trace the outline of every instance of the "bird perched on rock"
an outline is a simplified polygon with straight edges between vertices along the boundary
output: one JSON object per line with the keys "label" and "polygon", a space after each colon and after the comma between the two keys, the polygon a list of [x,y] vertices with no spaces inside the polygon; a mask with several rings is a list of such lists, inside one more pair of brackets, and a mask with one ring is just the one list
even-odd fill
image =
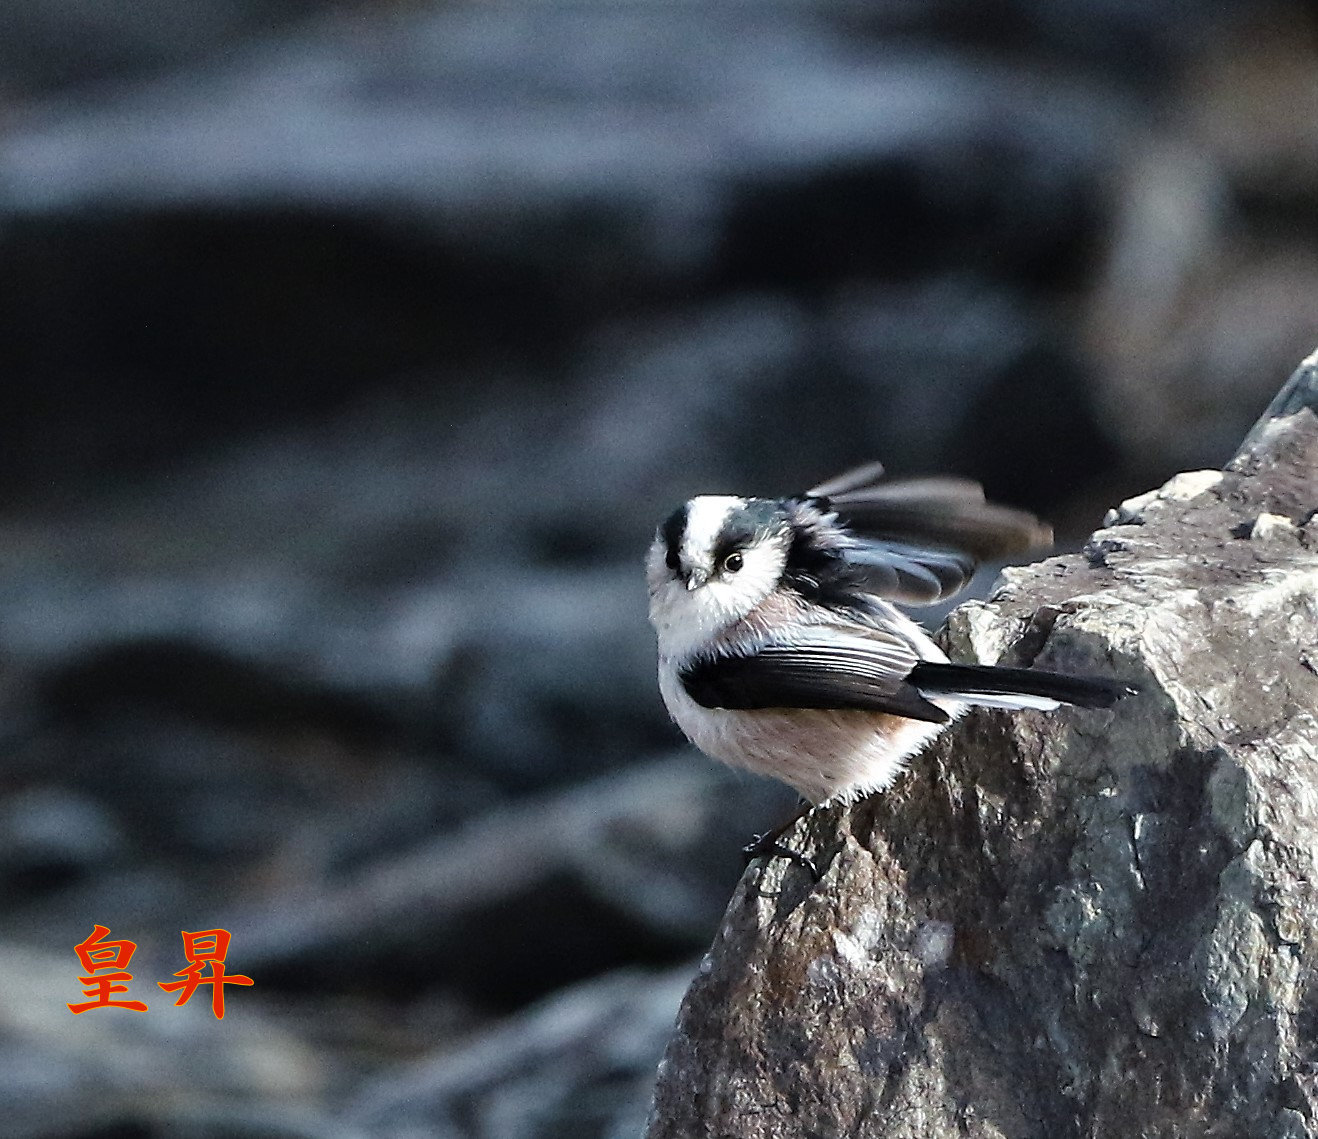
{"label": "bird perched on rock", "polygon": [[1061,703],[1104,708],[1133,689],[1118,681],[1025,669],[951,663],[921,627],[893,604],[929,604],[954,595],[966,585],[979,561],[1049,545],[1051,529],[1026,512],[987,502],[979,484],[949,477],[885,480],[881,465],[869,463],[794,497],[772,499],[705,494],[680,506],[659,528],[646,560],[651,620],[657,632],[660,692],[673,719],[696,746],[717,760],[779,779],[812,804],[854,800],[889,786],[910,756],[970,706],[1051,710]]}

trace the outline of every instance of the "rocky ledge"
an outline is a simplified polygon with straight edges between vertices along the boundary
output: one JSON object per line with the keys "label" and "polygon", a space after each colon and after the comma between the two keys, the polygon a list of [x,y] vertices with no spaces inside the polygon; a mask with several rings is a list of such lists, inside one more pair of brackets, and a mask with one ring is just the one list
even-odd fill
{"label": "rocky ledge", "polygon": [[1109,711],[969,715],[917,760],[896,791],[853,808],[814,811],[787,838],[823,870],[820,882],[786,859],[756,863],[746,872],[686,999],[660,1069],[649,1139],[696,1135],[881,1137],[1304,1136],[1318,1134],[1318,557],[1318,353],[1300,367],[1225,470],[1187,473],[1113,511],[1082,552],[1009,572],[992,599],[958,609],[944,633],[953,656],[1130,678],[1141,692]]}

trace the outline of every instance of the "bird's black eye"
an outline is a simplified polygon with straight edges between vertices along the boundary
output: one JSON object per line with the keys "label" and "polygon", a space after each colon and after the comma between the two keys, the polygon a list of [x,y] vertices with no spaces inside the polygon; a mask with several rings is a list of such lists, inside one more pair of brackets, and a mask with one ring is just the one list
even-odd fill
{"label": "bird's black eye", "polygon": [[680,561],[678,553],[674,549],[669,549],[666,555],[665,562],[669,569],[675,571],[679,569]]}
{"label": "bird's black eye", "polygon": [[723,570],[728,573],[735,573],[742,569],[744,562],[743,555],[738,552],[733,552],[726,556],[722,565]]}

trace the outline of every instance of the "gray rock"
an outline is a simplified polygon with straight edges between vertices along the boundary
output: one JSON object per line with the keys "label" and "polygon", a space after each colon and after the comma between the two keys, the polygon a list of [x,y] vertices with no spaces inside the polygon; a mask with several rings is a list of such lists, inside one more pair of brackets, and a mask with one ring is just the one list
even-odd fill
{"label": "gray rock", "polygon": [[633,961],[666,963],[697,950],[713,929],[740,868],[740,845],[790,812],[787,796],[767,781],[751,780],[686,753],[513,803],[433,838],[311,884],[294,878],[287,889],[237,907],[219,919],[224,928],[243,929],[243,963],[273,984],[299,989],[354,985],[402,994],[447,988],[496,1008],[514,1008],[560,985]]}
{"label": "gray rock", "polygon": [[1110,711],[971,715],[927,751],[895,791],[854,808],[815,811],[788,838],[825,869],[819,884],[787,860],[756,864],[744,877],[707,959],[686,998],[659,1074],[649,1137],[721,1135],[745,1138],[848,1134],[860,1137],[1312,1136],[1317,1105],[1313,1008],[1318,997],[1317,675],[1312,646],[1318,642],[1318,356],[1303,365],[1227,470],[1178,479],[1120,510],[1083,552],[1007,573],[996,595],[954,612],[945,635],[955,656],[1129,677],[1142,691]]}
{"label": "gray rock", "polygon": [[692,973],[690,965],[654,974],[624,969],[567,989],[470,1040],[461,1047],[421,1061],[366,1088],[347,1115],[374,1139],[403,1139],[471,1137],[541,1139],[569,1135],[583,1139],[631,1139],[644,1128],[647,1092],[681,995]]}
{"label": "gray rock", "polygon": [[[305,413],[321,413],[398,376],[435,375],[456,386],[469,360],[529,359],[546,388],[575,380],[554,366],[580,335],[614,318],[751,291],[827,291],[840,282],[971,271],[1046,292],[1080,274],[1110,206],[1104,188],[1132,121],[1122,89],[1099,80],[1045,81],[1033,73],[905,39],[873,52],[826,9],[539,8],[529,12],[426,3],[324,19],[184,72],[29,108],[0,130],[0,249],[12,286],[0,299],[0,364],[18,392],[20,411],[0,423],[0,482],[86,484],[88,475],[167,459],[188,448]],[[79,441],[52,449],[50,435]]]}
{"label": "gray rock", "polygon": [[89,916],[104,914],[142,934],[155,932],[172,955],[179,928],[207,928],[216,913],[264,897],[272,887],[346,877],[376,858],[388,858],[485,810],[498,796],[457,765],[377,747],[348,745],[312,731],[222,731],[162,714],[137,716],[120,713],[76,728],[49,728],[10,750],[8,767],[27,776],[44,771],[44,780],[0,802],[0,934],[34,946],[71,945],[85,936]]}
{"label": "gray rock", "polygon": [[89,796],[57,786],[34,786],[0,800],[0,879],[10,897],[16,889],[48,888],[52,883],[81,875],[124,854],[123,834],[112,815]]}
{"label": "gray rock", "polygon": [[235,43],[267,33],[271,24],[283,23],[325,5],[315,0],[198,0],[184,10],[166,0],[148,0],[126,6],[110,0],[30,0],[24,3],[0,5],[0,71],[8,98],[46,87],[94,83],[191,61],[233,47]]}
{"label": "gray rock", "polygon": [[[59,956],[20,947],[0,941],[0,1102],[5,1135],[14,1139],[119,1134],[217,1139],[235,1135],[306,1139],[360,1139],[360,1134],[321,1116],[316,1109],[335,1073],[327,1059],[305,1044],[288,1021],[230,994],[225,1020],[214,1018],[203,991],[180,1008],[154,984],[169,971],[155,972],[138,954],[129,963],[128,999],[143,1000],[149,1010],[90,1009],[74,1017],[64,1005],[84,999],[78,978],[81,969],[70,941]],[[136,932],[112,919],[111,936],[133,938]],[[259,992],[256,988],[240,990],[243,997]],[[83,936],[91,932],[92,919],[87,918]]]}
{"label": "gray rock", "polygon": [[465,769],[516,794],[605,769],[671,744],[674,737],[657,694],[639,561],[658,521],[692,493],[719,488],[775,493],[801,489],[850,461],[881,454],[898,470],[949,466],[958,458],[1002,488],[1013,483],[1021,445],[1065,454],[1048,465],[1057,484],[1068,470],[1101,468],[1079,367],[1049,350],[1046,323],[1032,306],[980,279],[947,278],[916,286],[850,287],[829,298],[818,313],[787,296],[747,295],[667,316],[614,321],[574,357],[567,389],[537,384],[526,374],[366,401],[320,421],[242,441],[118,492],[113,486],[42,519],[0,518],[0,543],[22,553],[0,565],[0,644],[18,676],[39,676],[59,715],[126,709],[150,717],[164,713],[233,728],[302,730],[417,749],[436,742]]}
{"label": "gray rock", "polygon": [[[698,487],[786,494],[814,484],[824,473],[878,454],[893,471],[957,470],[1036,503],[1106,466],[1110,455],[1104,428],[1095,421],[1083,366],[1074,354],[1057,347],[1049,315],[1025,295],[979,275],[951,273],[900,284],[843,282],[809,305],[786,294],[751,294],[654,319],[614,322],[592,337],[584,357],[581,414],[569,429],[575,443],[550,484],[574,487],[573,504],[589,505],[596,541],[643,543],[655,521]],[[1033,448],[1053,480],[1047,489],[1024,483],[1019,449]],[[561,496],[550,504],[560,528],[573,524]],[[648,510],[645,528],[636,527],[638,501]]]}
{"label": "gray rock", "polygon": [[[805,9],[741,10],[541,9],[522,14],[429,4],[354,18],[332,17],[203,67],[129,89],[119,99],[51,104],[18,126],[0,147],[3,201],[24,213],[111,202],[234,205],[298,200],[336,206],[425,210],[441,232],[519,258],[548,255],[545,264],[598,284],[634,278],[628,249],[651,271],[703,262],[713,255],[714,222],[752,178],[796,179],[903,157],[950,181],[955,151],[978,144],[1015,155],[1009,170],[983,171],[1070,210],[1084,182],[1081,165],[1104,151],[1111,109],[1092,105],[1081,86],[1060,85],[1045,102],[1011,83],[1007,70],[909,44],[882,54],[857,51],[846,27]],[[1003,235],[1036,242],[1044,233],[1024,200],[1005,196],[970,228],[990,250],[989,224],[1006,224]],[[560,239],[518,249],[528,232]],[[581,226],[592,217],[609,223],[597,232]]]}

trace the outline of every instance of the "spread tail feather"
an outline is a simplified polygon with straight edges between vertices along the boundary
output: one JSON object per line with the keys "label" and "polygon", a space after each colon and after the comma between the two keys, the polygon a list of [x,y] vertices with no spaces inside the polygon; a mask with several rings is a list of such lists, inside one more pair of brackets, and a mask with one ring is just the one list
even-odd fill
{"label": "spread tail feather", "polygon": [[1138,690],[1128,682],[1106,678],[1073,676],[1029,669],[931,662],[920,662],[909,675],[908,682],[924,695],[945,695],[997,707],[1047,708],[1062,703],[1092,708],[1109,707],[1124,696],[1135,694]]}

